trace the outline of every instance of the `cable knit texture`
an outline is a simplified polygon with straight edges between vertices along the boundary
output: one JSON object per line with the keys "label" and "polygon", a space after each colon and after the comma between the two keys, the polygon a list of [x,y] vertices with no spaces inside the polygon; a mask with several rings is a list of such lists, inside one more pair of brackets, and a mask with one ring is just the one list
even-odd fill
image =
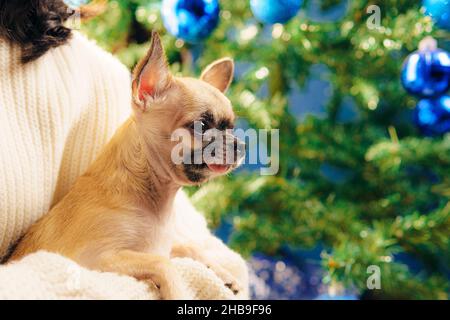
{"label": "cable knit texture", "polygon": [[[0,274],[0,300],[11,299],[131,299],[136,300],[151,299],[159,299],[158,289],[150,288],[144,283],[126,276],[121,276],[111,273],[102,273],[88,270],[79,266],[72,261],[56,254],[44,252],[39,252],[23,259],[16,263],[2,267]],[[192,299],[200,299],[204,300],[215,299],[228,300],[237,298],[222,283],[218,282],[214,273],[199,263],[185,258],[173,259],[175,270],[181,274],[184,280]]]}
{"label": "cable knit texture", "polygon": [[[24,65],[20,64],[20,48],[0,39],[0,260],[29,227],[65,195],[74,182],[87,168],[118,127],[130,114],[130,72],[112,56],[79,34],[75,32],[68,44],[51,50],[35,62]],[[153,299],[158,297],[157,291],[148,289],[147,285],[128,277],[88,270],[77,266],[74,262],[53,253],[38,252],[12,264],[0,267],[0,299]],[[204,265],[189,259],[173,259],[176,269],[182,276],[194,299],[220,299],[247,298],[248,275],[246,265],[240,256],[228,248],[208,231],[204,217],[194,209],[185,195],[181,191],[176,200],[175,209],[179,218],[179,241],[201,241],[216,258],[218,262],[232,273],[244,288],[238,296],[234,296],[218,277]]]}

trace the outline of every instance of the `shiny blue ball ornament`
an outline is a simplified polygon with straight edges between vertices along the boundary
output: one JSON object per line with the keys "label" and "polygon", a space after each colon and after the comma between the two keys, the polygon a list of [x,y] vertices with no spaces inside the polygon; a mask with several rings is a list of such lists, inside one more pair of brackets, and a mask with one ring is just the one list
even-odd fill
{"label": "shiny blue ball ornament", "polygon": [[301,7],[303,0],[251,0],[250,3],[251,9],[254,15],[259,21],[267,24],[284,23],[288,22],[292,18],[296,16]]}
{"label": "shiny blue ball ornament", "polygon": [[200,42],[208,37],[218,25],[219,19],[220,6],[218,0],[163,0],[161,10],[163,22],[169,33],[176,37],[191,43],[196,43]]}
{"label": "shiny blue ball ornament", "polygon": [[353,300],[358,300],[358,297],[354,295],[348,294],[339,295],[321,294],[315,300]]}
{"label": "shiny blue ball ornament", "polygon": [[433,20],[439,28],[450,30],[450,0],[423,0],[423,6],[425,9],[425,14],[429,15]]}
{"label": "shiny blue ball ornament", "polygon": [[426,99],[420,100],[414,112],[414,121],[424,135],[429,136],[437,136],[442,135],[450,131],[450,96],[446,95],[438,98],[432,99]]}
{"label": "shiny blue ball ornament", "polygon": [[83,5],[87,4],[88,0],[64,0],[65,4],[70,7],[73,8],[77,8]]}
{"label": "shiny blue ball ornament", "polygon": [[434,39],[427,39],[426,37],[425,41],[433,41],[435,42],[421,43],[421,48],[408,56],[403,65],[401,76],[401,80],[404,87],[409,93],[422,98],[430,98],[439,96],[445,93],[450,87],[450,57],[449,53],[436,47],[437,46]]}

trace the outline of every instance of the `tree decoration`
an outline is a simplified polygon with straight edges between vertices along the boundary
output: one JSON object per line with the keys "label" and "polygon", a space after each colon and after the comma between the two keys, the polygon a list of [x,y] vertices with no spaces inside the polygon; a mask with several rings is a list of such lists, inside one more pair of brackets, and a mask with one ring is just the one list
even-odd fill
{"label": "tree decoration", "polygon": [[319,296],[314,300],[357,300],[357,298],[355,295],[347,294],[338,295],[336,294],[323,294]]}
{"label": "tree decoration", "polygon": [[284,23],[288,22],[292,18],[296,16],[301,7],[303,0],[251,0],[250,3],[251,9],[256,18],[260,21],[267,24]]}
{"label": "tree decoration", "polygon": [[77,8],[83,5],[87,4],[88,0],[64,0],[65,4],[72,8]]}
{"label": "tree decoration", "polygon": [[218,0],[163,0],[162,5],[161,12],[164,24],[169,32],[176,37],[191,43],[197,43],[207,38],[218,25],[220,8]]}
{"label": "tree decoration", "polygon": [[261,254],[255,254],[248,260],[251,281],[250,288],[251,295],[253,299],[290,299],[288,300],[306,298],[311,299],[326,291],[326,286],[320,281],[322,272],[319,262],[313,270],[311,265],[305,267],[304,265],[300,268],[288,257],[272,257]]}
{"label": "tree decoration", "polygon": [[425,9],[425,13],[431,17],[438,27],[445,29],[450,30],[450,0],[424,0],[423,5]]}
{"label": "tree decoration", "polygon": [[445,95],[439,98],[431,99],[424,99],[419,102],[414,112],[414,120],[416,124],[420,129],[424,135],[431,136],[441,135],[446,133],[450,131],[450,96]]}
{"label": "tree decoration", "polygon": [[410,93],[419,97],[436,97],[443,94],[449,89],[450,83],[450,56],[448,52],[437,48],[437,41],[430,37],[426,37],[420,42],[418,51],[414,52],[408,56],[404,63],[401,76],[402,83],[405,89]]}

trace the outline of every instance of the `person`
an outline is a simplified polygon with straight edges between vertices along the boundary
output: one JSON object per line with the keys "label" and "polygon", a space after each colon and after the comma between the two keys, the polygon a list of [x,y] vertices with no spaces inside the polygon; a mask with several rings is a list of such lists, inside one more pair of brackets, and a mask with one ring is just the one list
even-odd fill
{"label": "person", "polygon": [[[0,0],[0,261],[5,262],[12,247],[28,229],[32,225],[66,194],[74,182],[86,169],[117,129],[129,117],[131,96],[130,71],[114,57],[100,48],[81,34],[65,26],[65,22],[73,13],[62,0]],[[247,266],[240,256],[228,248],[208,231],[204,219],[194,208],[184,193],[177,195],[176,207],[180,212],[180,223],[195,223],[202,226],[205,238],[220,261],[247,288]],[[8,286],[2,286],[2,281],[12,282],[28,279],[24,273],[32,269],[31,264],[52,263],[66,267],[72,263],[62,258],[40,253],[36,256],[37,263],[32,257],[25,258],[21,269],[14,265],[0,266],[0,287],[7,291],[0,292],[0,297],[8,297]],[[26,285],[15,297],[27,297]],[[99,296],[93,295],[87,297],[108,298],[108,293]],[[242,299],[249,295],[246,288],[241,294]],[[60,267],[58,276],[67,271]],[[43,269],[56,269],[49,265]]]}

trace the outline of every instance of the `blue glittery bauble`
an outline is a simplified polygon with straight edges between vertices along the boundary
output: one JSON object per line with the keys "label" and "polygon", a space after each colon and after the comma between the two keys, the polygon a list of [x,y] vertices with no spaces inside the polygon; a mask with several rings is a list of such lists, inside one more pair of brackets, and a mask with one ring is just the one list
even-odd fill
{"label": "blue glittery bauble", "polygon": [[88,1],[89,0],[64,0],[65,4],[73,8],[76,8],[82,6],[80,5],[85,5]]}
{"label": "blue glittery bauble", "polygon": [[[311,280],[306,273],[301,271],[290,259],[284,258],[276,258],[260,254],[256,254],[249,260],[250,286],[250,290],[252,299],[260,300],[273,299],[277,300],[284,299],[290,300],[304,298],[308,293],[310,294],[312,284],[309,283]],[[316,276],[314,286],[317,287],[321,284],[320,278]]]}
{"label": "blue glittery bauble", "polygon": [[163,0],[161,12],[164,24],[167,29],[171,34],[188,42],[195,43],[207,38],[218,25],[220,8],[218,0]]}
{"label": "blue glittery bauble", "polygon": [[450,131],[450,96],[445,95],[439,98],[431,99],[424,99],[419,102],[414,112],[414,120],[416,124],[420,129],[424,135],[430,136],[434,136],[441,135]]}
{"label": "blue glittery bauble", "polygon": [[403,66],[401,77],[402,83],[406,90],[412,94],[421,97],[435,97],[443,94],[450,88],[450,57],[449,53],[443,50],[437,49],[430,51],[417,51],[408,56]]}
{"label": "blue glittery bauble", "polygon": [[450,0],[424,0],[423,5],[425,9],[426,14],[432,17],[438,27],[445,29],[450,30]]}
{"label": "blue glittery bauble", "polygon": [[323,294],[319,296],[314,300],[358,300],[358,297],[354,295],[350,294],[337,295]]}
{"label": "blue glittery bauble", "polygon": [[295,16],[296,16],[302,4],[303,0],[251,0],[250,3],[252,12],[258,20],[264,23],[272,24],[277,23],[284,23],[288,21]]}

